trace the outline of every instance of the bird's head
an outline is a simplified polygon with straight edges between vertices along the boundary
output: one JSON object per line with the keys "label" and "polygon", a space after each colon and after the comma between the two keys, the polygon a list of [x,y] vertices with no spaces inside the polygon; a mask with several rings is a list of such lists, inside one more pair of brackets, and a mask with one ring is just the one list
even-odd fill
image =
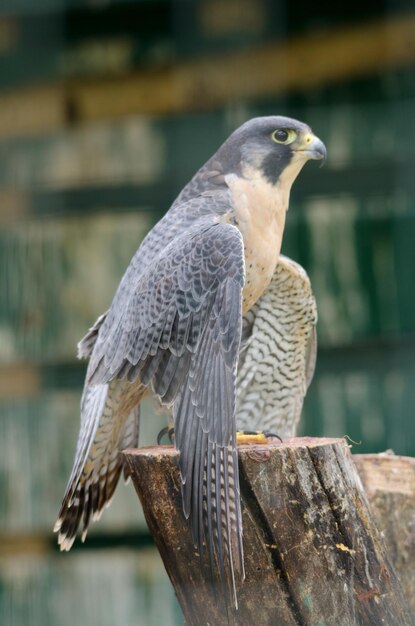
{"label": "bird's head", "polygon": [[309,126],[299,121],[290,118],[279,116],[269,116],[251,119],[236,130],[223,145],[222,150],[226,152],[227,162],[232,164],[232,168],[235,173],[247,178],[261,177],[273,186],[283,181],[291,185],[306,161],[311,159],[325,161],[327,152],[324,143],[314,135]]}

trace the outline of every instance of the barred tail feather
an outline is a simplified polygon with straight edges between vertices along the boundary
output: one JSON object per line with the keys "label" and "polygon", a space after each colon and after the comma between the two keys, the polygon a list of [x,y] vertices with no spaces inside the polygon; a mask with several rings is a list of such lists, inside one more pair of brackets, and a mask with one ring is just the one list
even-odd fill
{"label": "barred tail feather", "polygon": [[115,380],[112,384],[86,386],[81,405],[81,430],[74,465],[54,529],[58,533],[58,543],[61,550],[67,551],[72,547],[80,526],[82,527],[82,542],[86,537],[90,520],[97,521],[104,510],[110,504],[124,466],[122,450],[128,447],[136,446],[138,441],[139,405],[135,406],[124,418],[121,407],[123,384]]}
{"label": "barred tail feather", "polygon": [[90,358],[97,339],[99,331],[107,316],[107,312],[98,317],[98,318],[92,327],[88,331],[86,335],[79,341],[78,346],[78,358],[83,359]]}

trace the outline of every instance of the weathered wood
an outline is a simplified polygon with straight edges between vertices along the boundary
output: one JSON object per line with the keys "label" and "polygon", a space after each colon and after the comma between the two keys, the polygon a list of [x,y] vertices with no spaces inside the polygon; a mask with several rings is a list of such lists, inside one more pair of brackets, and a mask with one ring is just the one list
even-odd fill
{"label": "weathered wood", "polygon": [[383,535],[389,556],[400,578],[405,595],[413,616],[413,620],[415,624],[415,458],[396,456],[392,454],[384,453],[380,454],[354,455],[353,458],[364,486],[377,527]]}
{"label": "weathered wood", "polygon": [[137,114],[171,114],[213,108],[236,99],[251,99],[296,90],[305,90],[338,81],[372,74],[412,64],[415,57],[414,16],[410,14],[334,30],[318,34],[314,33],[281,43],[273,43],[226,55],[214,56],[132,73],[124,77],[83,81],[58,82],[50,85],[30,87],[3,94],[0,103],[0,136],[5,137],[46,132],[69,125],[74,121],[81,122],[115,118]]}
{"label": "weathered wood", "polygon": [[38,393],[41,386],[40,370],[33,363],[9,363],[6,365],[0,363],[0,400],[13,398],[19,395],[32,396]]}
{"label": "weathered wood", "polygon": [[[220,625],[293,626],[339,625],[404,626],[411,624],[409,613],[397,576],[387,557],[381,537],[372,520],[365,494],[345,440],[303,438],[287,440],[281,444],[246,446],[239,447],[241,493],[242,497],[246,580],[238,585],[239,611],[223,607],[221,588],[204,575],[199,557],[193,546],[189,528],[183,516],[178,468],[178,453],[170,446],[125,451],[128,465],[148,523],[182,607],[188,626]],[[208,572],[207,555],[202,555],[202,563]]]}

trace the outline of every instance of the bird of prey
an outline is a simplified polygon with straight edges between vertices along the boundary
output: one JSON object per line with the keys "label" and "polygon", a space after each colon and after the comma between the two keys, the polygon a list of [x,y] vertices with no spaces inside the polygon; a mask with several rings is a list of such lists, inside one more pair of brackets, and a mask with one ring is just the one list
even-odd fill
{"label": "bird of prey", "polygon": [[316,327],[317,319],[317,309],[309,279],[304,269],[297,263],[286,257],[281,255],[278,261],[272,280],[262,296],[243,318],[242,338],[237,377],[237,401],[236,410],[238,431],[260,430],[267,432],[271,431],[282,437],[295,437],[305,395],[314,373],[317,349]]}
{"label": "bird of prey", "polygon": [[138,445],[139,405],[148,390],[172,410],[179,461],[184,516],[190,520],[195,547],[207,550],[211,564],[233,592],[236,606],[235,576],[244,577],[242,534],[235,424],[236,381],[243,317],[258,300],[270,282],[278,261],[291,185],[308,159],[325,159],[326,148],[305,123],[284,117],[270,116],[250,120],[235,131],[184,188],[165,215],[146,236],[133,258],[122,279],[109,310],[99,318],[79,345],[79,355],[89,360],[81,406],[81,423],[74,464],[55,527],[61,549],[70,549],[80,525],[84,539],[91,517],[95,520],[110,501],[123,468],[122,449]]}

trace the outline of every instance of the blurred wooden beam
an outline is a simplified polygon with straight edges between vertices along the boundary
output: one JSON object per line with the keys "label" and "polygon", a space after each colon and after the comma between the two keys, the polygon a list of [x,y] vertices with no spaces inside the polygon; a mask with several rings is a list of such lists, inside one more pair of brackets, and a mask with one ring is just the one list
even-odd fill
{"label": "blurred wooden beam", "polygon": [[2,533],[0,536],[0,558],[13,556],[14,557],[22,555],[30,556],[42,554],[46,553],[50,548],[51,541],[49,537],[39,533],[15,534]]}
{"label": "blurred wooden beam", "polygon": [[45,86],[28,87],[24,89],[3,93],[0,99],[0,138],[6,138],[16,136],[23,136],[31,134],[43,133],[59,129],[67,125],[68,119],[66,115],[68,96],[62,85],[54,84]]}
{"label": "blurred wooden beam", "polygon": [[251,50],[218,56],[212,56],[174,65],[141,71],[119,78],[76,81],[26,88],[3,94],[0,103],[0,138],[52,131],[72,123],[116,118],[137,114],[171,114],[207,109],[237,100],[245,100],[298,90],[306,90],[332,83],[370,75],[412,64],[415,60],[415,12],[405,15],[322,33],[310,34],[284,42],[268,44]]}
{"label": "blurred wooden beam", "polygon": [[0,188],[0,226],[6,226],[13,223],[29,213],[31,200],[30,194],[24,191],[18,190],[9,185],[9,187]]}
{"label": "blurred wooden beam", "polygon": [[36,365],[25,363],[15,363],[11,364],[4,364],[0,365],[0,399],[11,399],[20,396],[32,396],[38,394],[41,388],[41,377],[40,370]]}

